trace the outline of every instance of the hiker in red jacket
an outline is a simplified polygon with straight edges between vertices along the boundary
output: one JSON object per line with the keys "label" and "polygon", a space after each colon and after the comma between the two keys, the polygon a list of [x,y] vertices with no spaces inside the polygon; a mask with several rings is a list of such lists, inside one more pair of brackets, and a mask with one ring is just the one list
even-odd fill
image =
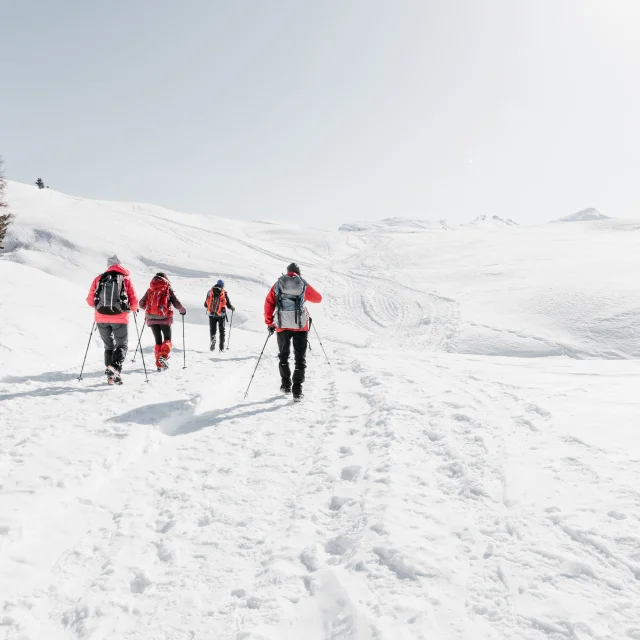
{"label": "hiker in red jacket", "polygon": [[168,361],[172,347],[171,325],[173,324],[173,313],[172,304],[184,317],[186,310],[177,298],[165,273],[159,272],[151,280],[149,288],[140,301],[140,308],[145,310],[146,325],[150,327],[156,342],[154,351],[157,370],[160,371],[168,369]]}
{"label": "hiker in red jacket", "polygon": [[138,312],[138,300],[131,280],[129,271],[122,266],[118,257],[115,255],[107,260],[107,270],[93,280],[87,299],[87,304],[95,309],[95,320],[105,348],[104,359],[106,368],[105,372],[109,384],[122,384],[121,376],[122,366],[126,356],[128,344],[128,331],[129,311]]}
{"label": "hiker in red jacket", "polygon": [[[296,263],[291,263],[287,268],[287,274],[280,277],[269,292],[266,298],[264,308],[265,321],[270,334],[277,332],[279,352],[279,369],[281,377],[281,392],[292,393],[295,401],[302,399],[302,385],[305,381],[306,357],[310,324],[310,317],[304,302],[321,303],[322,295],[300,277],[300,269]],[[289,364],[289,360],[292,342],[294,352],[295,368],[292,376]]]}

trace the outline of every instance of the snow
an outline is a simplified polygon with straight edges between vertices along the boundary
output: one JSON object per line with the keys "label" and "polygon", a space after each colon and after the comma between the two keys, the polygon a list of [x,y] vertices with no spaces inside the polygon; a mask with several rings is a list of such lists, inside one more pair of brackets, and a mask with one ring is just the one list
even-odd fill
{"label": "snow", "polygon": [[587,208],[570,215],[554,221],[552,222],[580,222],[604,220],[610,220],[611,218],[601,213],[596,208]]}
{"label": "snow", "polygon": [[[640,297],[637,287],[639,224],[601,221],[585,225],[462,227],[451,231],[392,225],[344,234],[182,214],[150,205],[88,201],[11,182],[8,196],[17,219],[0,262],[0,614],[0,640],[511,640],[640,638],[640,459],[639,455]],[[140,295],[155,270],[166,270],[186,308],[186,366],[183,370],[182,325],[176,324],[171,368],[145,381],[140,359],[125,366],[123,387],[105,385],[99,337],[92,336],[83,382],[76,380],[90,333],[93,311],[84,302],[91,281],[114,251],[123,260]],[[279,395],[275,341],[269,341],[246,402],[243,395],[266,338],[261,313],[266,290],[293,259],[326,299],[311,309],[332,366],[328,365],[313,335],[304,402],[296,405]],[[206,290],[217,277],[224,278],[236,309],[229,352],[210,354],[203,302]],[[145,358],[148,366],[153,349],[145,332]]]}

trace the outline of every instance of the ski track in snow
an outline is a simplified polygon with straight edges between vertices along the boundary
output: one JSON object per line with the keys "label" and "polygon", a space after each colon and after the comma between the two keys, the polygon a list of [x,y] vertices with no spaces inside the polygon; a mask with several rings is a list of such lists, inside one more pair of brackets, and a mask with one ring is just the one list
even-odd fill
{"label": "ski track in snow", "polygon": [[[178,295],[190,301],[187,329],[188,369],[182,369],[181,337],[176,337],[170,370],[143,381],[141,362],[126,364],[124,387],[106,388],[99,364],[100,350],[94,343],[83,383],[72,369],[55,370],[55,360],[45,358],[0,379],[0,640],[476,640],[640,639],[640,457],[628,438],[639,414],[632,399],[640,372],[634,361],[612,365],[564,359],[487,358],[456,353],[462,329],[461,303],[440,292],[436,282],[406,277],[404,256],[392,237],[381,234],[314,236],[297,250],[316,275],[309,280],[327,294],[317,322],[332,364],[328,366],[313,332],[304,402],[298,406],[279,394],[274,342],[267,347],[247,401],[241,399],[265,339],[259,321],[232,332],[232,350],[222,354],[203,351],[207,329],[191,316],[216,268],[198,258],[205,250],[233,248],[258,276],[226,266],[252,294],[235,285],[230,294],[259,315],[267,285],[279,274],[275,266],[257,268],[263,258],[284,264],[305,235],[259,225],[223,231],[174,220],[148,206],[127,205],[164,239],[193,251],[182,268],[174,254],[161,267],[147,249],[142,265],[175,269]],[[525,340],[534,334],[497,327]],[[567,344],[566,355],[589,355]],[[98,203],[117,213],[122,205]],[[545,348],[563,343],[545,338]],[[153,349],[143,351],[148,365]]]}

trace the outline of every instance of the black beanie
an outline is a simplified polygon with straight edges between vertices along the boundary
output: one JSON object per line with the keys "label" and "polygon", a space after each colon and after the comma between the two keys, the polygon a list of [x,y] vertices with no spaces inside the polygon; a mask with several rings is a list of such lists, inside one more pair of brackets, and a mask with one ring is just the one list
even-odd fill
{"label": "black beanie", "polygon": [[300,275],[300,267],[295,263],[290,263],[287,268],[287,272],[293,272],[299,275]]}

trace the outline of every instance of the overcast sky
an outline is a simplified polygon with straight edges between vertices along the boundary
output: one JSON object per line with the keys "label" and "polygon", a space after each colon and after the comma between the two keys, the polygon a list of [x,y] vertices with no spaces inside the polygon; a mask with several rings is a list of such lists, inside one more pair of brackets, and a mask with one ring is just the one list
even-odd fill
{"label": "overcast sky", "polygon": [[527,223],[552,219],[591,205],[614,217],[640,216],[640,0],[158,0],[4,0],[0,16],[0,149],[9,179],[32,183],[39,175],[54,189],[84,197],[148,202],[176,209],[235,218],[290,220],[306,225],[331,227],[341,222],[399,215],[463,221],[481,214],[496,214]]}

